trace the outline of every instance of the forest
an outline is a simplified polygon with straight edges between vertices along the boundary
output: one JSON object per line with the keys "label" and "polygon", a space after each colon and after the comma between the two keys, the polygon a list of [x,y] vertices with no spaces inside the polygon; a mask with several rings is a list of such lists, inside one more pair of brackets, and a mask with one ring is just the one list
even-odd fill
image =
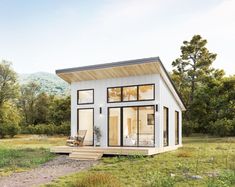
{"label": "forest", "polygon": [[[198,35],[194,35],[190,41],[184,41],[180,48],[181,52],[180,56],[172,62],[172,71],[169,73],[177,89],[181,95],[187,109],[183,116],[183,135],[188,136],[194,133],[198,133],[209,134],[217,136],[235,136],[235,75],[227,76],[223,69],[214,69],[213,64],[216,59],[217,55],[206,48],[207,40]],[[68,135],[70,130],[70,97],[50,94],[43,92],[41,86],[35,81],[24,84],[19,84],[18,74],[14,71],[10,62],[3,60],[0,63],[0,138],[7,136],[12,137],[18,133],[33,134],[45,134],[50,135],[59,134]]]}

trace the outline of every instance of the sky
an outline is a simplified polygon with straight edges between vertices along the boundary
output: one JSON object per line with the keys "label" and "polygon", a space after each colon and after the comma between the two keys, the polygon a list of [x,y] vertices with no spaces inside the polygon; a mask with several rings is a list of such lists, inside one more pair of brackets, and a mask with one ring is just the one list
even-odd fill
{"label": "sky", "polygon": [[235,0],[121,0],[0,0],[0,59],[12,61],[14,70],[20,73],[48,72],[53,73],[58,69],[127,60],[159,56],[168,71],[172,70],[171,64],[173,60],[180,56],[180,47],[184,40],[190,40],[194,34],[199,34],[208,41],[207,47],[211,52],[219,54],[213,66],[225,70],[227,75],[231,75],[235,74],[235,63],[234,59],[235,47]]}

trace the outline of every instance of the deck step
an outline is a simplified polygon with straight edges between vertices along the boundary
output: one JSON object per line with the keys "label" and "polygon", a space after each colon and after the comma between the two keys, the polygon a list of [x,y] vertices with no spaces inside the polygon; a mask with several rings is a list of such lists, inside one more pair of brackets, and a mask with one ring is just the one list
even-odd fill
{"label": "deck step", "polygon": [[77,148],[73,149],[72,153],[73,151],[73,153],[77,152],[90,153],[102,153],[105,151],[93,148],[84,148],[76,149]]}
{"label": "deck step", "polygon": [[75,149],[76,150],[74,150],[69,154],[69,158],[77,160],[97,160],[101,159],[102,155],[103,157],[103,152],[98,151],[100,152],[98,152],[94,150],[90,151],[92,150],[89,151],[81,149],[79,151]]}

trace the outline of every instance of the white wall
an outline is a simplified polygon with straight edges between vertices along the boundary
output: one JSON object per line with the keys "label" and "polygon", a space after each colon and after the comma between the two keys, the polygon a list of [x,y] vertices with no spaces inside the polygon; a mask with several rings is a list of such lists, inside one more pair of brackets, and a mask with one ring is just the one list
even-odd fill
{"label": "white wall", "polygon": [[[77,108],[94,108],[94,125],[100,127],[102,135],[101,140],[101,146],[107,146],[107,108],[110,107],[127,106],[150,105],[158,105],[158,112],[155,113],[155,143],[156,147],[163,147],[163,136],[162,127],[163,129],[162,110],[163,106],[169,107],[169,116],[170,132],[169,141],[170,145],[174,145],[174,112],[175,110],[179,111],[180,117],[180,126],[181,124],[181,111],[178,105],[171,94],[164,82],[161,78],[159,74],[153,74],[151,75],[135,76],[131,77],[111,79],[97,80],[78,82],[73,82],[71,85],[71,134],[72,136],[76,135],[77,129]],[[155,84],[155,100],[153,101],[130,102],[114,103],[107,103],[107,88],[110,87],[130,85],[151,84],[151,83]],[[81,89],[94,89],[94,104],[84,105],[77,105],[77,90]],[[99,107],[102,107],[102,115],[99,114]],[[180,138],[180,144],[181,142],[181,136]],[[180,132],[181,134],[181,127]]]}
{"label": "white wall", "polygon": [[169,146],[174,146],[175,144],[175,111],[178,111],[179,113],[179,145],[182,145],[182,114],[181,109],[179,105],[173,96],[165,82],[161,76],[159,80],[160,82],[160,101],[161,101],[159,105],[159,115],[161,116],[160,121],[161,126],[160,127],[160,147],[163,147],[163,107],[167,107],[168,109],[169,136]]}

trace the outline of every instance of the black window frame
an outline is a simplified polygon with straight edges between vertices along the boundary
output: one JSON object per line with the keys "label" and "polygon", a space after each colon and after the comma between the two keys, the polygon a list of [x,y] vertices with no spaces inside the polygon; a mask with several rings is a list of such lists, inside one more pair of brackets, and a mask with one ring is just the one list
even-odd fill
{"label": "black window frame", "polygon": [[[108,87],[107,90],[107,103],[118,103],[122,102],[122,87],[120,86],[116,86],[118,87]],[[109,89],[115,89],[116,88],[120,88],[121,90],[120,101],[109,101]]]}
{"label": "black window frame", "polygon": [[[107,103],[115,103],[130,102],[148,101],[154,101],[155,99],[155,84],[153,83],[148,83],[146,84],[130,85],[120,86],[108,87],[107,90]],[[137,87],[137,98],[136,100],[124,101],[123,98],[123,88],[125,88],[126,87]],[[147,86],[149,85],[153,86],[153,98],[151,99],[139,99],[139,87],[142,86]],[[119,101],[109,101],[109,89],[113,89],[111,88],[121,88],[121,100]]]}
{"label": "black window frame", "polygon": [[[166,109],[167,113],[165,114],[167,114],[166,119],[166,134],[167,144],[164,144],[164,126],[163,128],[163,146],[165,147],[169,146],[169,108],[164,106],[163,109],[163,117],[165,112],[164,110]],[[162,124],[164,125],[164,123]]]}
{"label": "black window frame", "polygon": [[[77,105],[81,105],[94,104],[94,89],[79,89],[81,90],[77,90]],[[84,103],[79,103],[79,92],[81,91],[92,91],[93,92],[92,97],[92,102]]]}
{"label": "black window frame", "polygon": [[174,122],[178,124],[175,124],[175,127],[177,126],[177,133],[175,128],[175,133],[177,136],[176,138],[175,136],[175,145],[179,145],[179,136],[180,138],[179,131],[179,111],[176,111],[175,109],[175,114],[177,117],[177,121]]}
{"label": "black window frame", "polygon": [[88,145],[90,146],[94,146],[94,133],[95,121],[95,117],[94,119],[95,115],[94,112],[94,108],[77,108],[77,133],[79,129],[79,111],[82,110],[92,110],[93,120],[93,140],[92,145]]}
{"label": "black window frame", "polygon": [[[140,105],[116,106],[108,107],[107,110],[107,143],[108,147],[148,147],[150,148],[155,147],[156,143],[155,131],[156,127],[155,112],[155,105],[151,105],[152,104],[148,105]],[[140,146],[139,143],[139,108],[141,107],[153,107],[154,120],[153,139],[154,137],[153,145],[151,146]],[[137,145],[135,146],[129,146],[123,145],[123,108],[127,108],[129,107],[136,107],[138,108],[137,113]],[[120,145],[116,146],[110,145],[109,142],[109,127],[110,109],[112,109],[113,108],[120,108],[120,141]]]}

